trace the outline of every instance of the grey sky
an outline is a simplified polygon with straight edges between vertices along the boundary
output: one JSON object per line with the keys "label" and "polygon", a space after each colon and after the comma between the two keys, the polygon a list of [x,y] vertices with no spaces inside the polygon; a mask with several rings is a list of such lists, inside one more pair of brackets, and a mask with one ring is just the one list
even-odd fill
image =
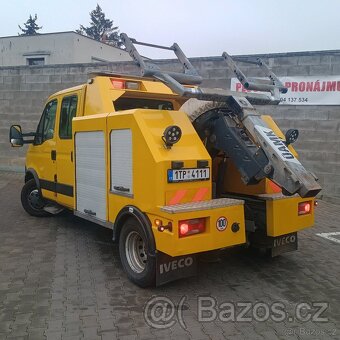
{"label": "grey sky", "polygon": [[[176,41],[189,56],[213,56],[220,55],[225,50],[232,54],[244,54],[335,49],[340,49],[339,27],[340,23],[340,0],[287,0],[283,1],[267,0],[209,0],[145,0],[141,1],[125,0],[81,0],[77,1],[63,0],[50,1],[44,0],[1,0],[0,36],[18,35],[18,24],[23,24],[27,19],[29,15],[37,13],[39,25],[43,26],[41,33],[75,30],[82,24],[87,25],[89,21],[89,12],[99,3],[108,18],[112,19],[121,31],[140,40],[161,44],[169,45]],[[149,54],[143,49],[145,55],[156,56]],[[168,57],[159,53],[158,57]]]}

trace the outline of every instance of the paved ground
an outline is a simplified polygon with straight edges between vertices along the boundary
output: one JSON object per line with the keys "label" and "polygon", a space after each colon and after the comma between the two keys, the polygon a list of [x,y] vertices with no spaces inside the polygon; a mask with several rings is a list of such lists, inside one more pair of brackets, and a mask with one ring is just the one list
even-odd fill
{"label": "paved ground", "polygon": [[[201,263],[198,277],[178,281],[157,289],[140,289],[129,282],[123,272],[119,261],[117,245],[110,243],[110,232],[67,214],[56,217],[39,219],[27,216],[21,207],[19,195],[22,183],[21,175],[0,173],[0,207],[2,215],[0,222],[0,339],[117,339],[223,339],[227,338],[234,339],[340,339],[340,244],[320,237],[315,233],[340,231],[340,206],[319,202],[316,227],[299,233],[300,250],[274,259],[257,256],[245,249],[231,249],[225,252],[220,263]],[[178,306],[173,310],[172,327],[161,330],[150,327],[144,317],[144,307],[148,305],[149,317],[156,309],[156,316],[160,316],[161,310],[156,308],[157,300],[147,305],[150,297],[169,297],[170,303],[165,311],[167,316],[172,313],[171,304]],[[211,309],[204,314],[197,310],[199,296],[206,300],[204,306],[211,305],[213,298],[217,300],[216,312],[236,307],[236,315],[222,313],[219,320],[207,321],[208,316],[215,317]],[[280,322],[274,322],[272,313],[266,318],[266,305],[259,308],[259,302],[268,304],[271,309],[275,303],[282,303],[291,318]],[[313,318],[303,323],[295,311],[302,302],[306,308],[317,302],[321,303],[302,316]],[[316,320],[316,311],[327,302],[325,311],[321,316],[329,321],[321,322]],[[246,314],[248,321],[239,313],[250,308]],[[238,322],[222,320],[223,315],[233,321],[237,316]],[[180,321],[184,321],[186,330],[182,328]],[[178,308],[181,300],[184,306]],[[261,317],[269,320],[261,322]]]}

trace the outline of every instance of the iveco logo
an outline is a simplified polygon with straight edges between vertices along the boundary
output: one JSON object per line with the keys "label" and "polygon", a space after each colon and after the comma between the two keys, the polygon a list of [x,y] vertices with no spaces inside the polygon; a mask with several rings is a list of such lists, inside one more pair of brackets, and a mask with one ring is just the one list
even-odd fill
{"label": "iveco logo", "polygon": [[288,235],[283,237],[274,239],[274,247],[282,246],[291,243],[295,243],[296,241],[296,236],[294,235]]}
{"label": "iveco logo", "polygon": [[160,265],[160,274],[166,273],[172,271],[186,267],[190,267],[194,262],[194,261],[192,257],[187,257],[179,260],[174,260],[167,263],[164,263]]}
{"label": "iveco logo", "polygon": [[219,231],[223,231],[227,228],[228,222],[226,218],[224,217],[220,217],[216,222],[216,227]]}

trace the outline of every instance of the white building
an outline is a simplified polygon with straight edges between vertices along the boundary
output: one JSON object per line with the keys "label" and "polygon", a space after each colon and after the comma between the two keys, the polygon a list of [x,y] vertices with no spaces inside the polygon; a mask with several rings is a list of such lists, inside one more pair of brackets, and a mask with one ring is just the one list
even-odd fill
{"label": "white building", "polygon": [[32,65],[65,64],[102,62],[127,61],[131,59],[128,53],[120,49],[103,43],[79,34],[75,32],[62,32],[56,33],[41,34],[33,36],[18,36],[4,37],[0,38],[0,67],[9,66]]}

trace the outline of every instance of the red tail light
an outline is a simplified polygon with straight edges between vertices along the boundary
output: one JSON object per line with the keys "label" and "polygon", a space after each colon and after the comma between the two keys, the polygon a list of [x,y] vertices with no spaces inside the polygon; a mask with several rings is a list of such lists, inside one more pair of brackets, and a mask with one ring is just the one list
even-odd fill
{"label": "red tail light", "polygon": [[111,79],[112,86],[116,89],[124,89],[125,87],[125,81],[123,80]]}
{"label": "red tail light", "polygon": [[184,237],[195,234],[201,233],[205,231],[205,218],[199,218],[197,219],[192,219],[179,221],[179,237]]}
{"label": "red tail light", "polygon": [[298,215],[303,215],[310,214],[312,209],[312,202],[310,201],[306,201],[308,202],[302,202],[298,204]]}
{"label": "red tail light", "polygon": [[127,81],[120,79],[112,79],[111,77],[111,81],[113,88],[118,89],[138,90],[140,90],[140,86],[139,82]]}

